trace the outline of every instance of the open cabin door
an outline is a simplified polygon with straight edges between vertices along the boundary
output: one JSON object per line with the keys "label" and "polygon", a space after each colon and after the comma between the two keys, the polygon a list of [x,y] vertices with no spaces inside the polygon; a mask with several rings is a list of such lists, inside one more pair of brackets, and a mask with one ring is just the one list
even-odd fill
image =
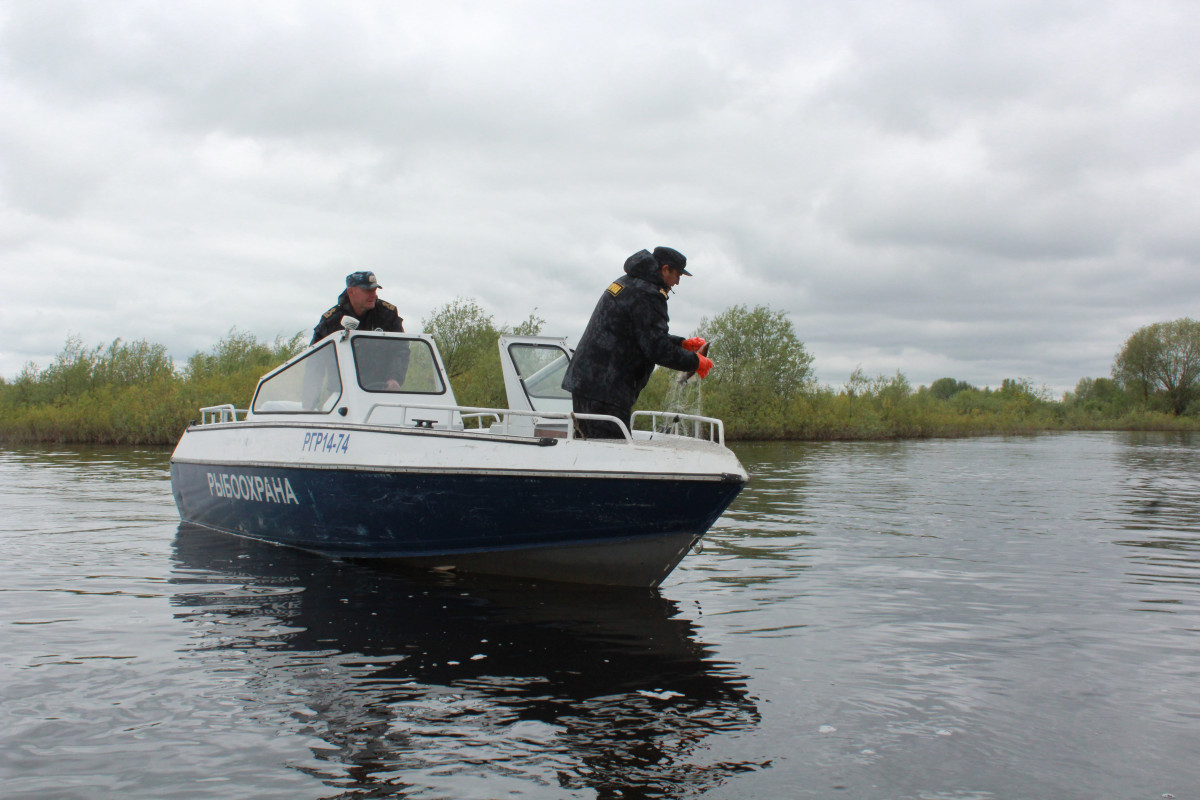
{"label": "open cabin door", "polygon": [[[530,336],[502,335],[499,340],[500,357],[508,407],[513,410],[559,414],[572,412],[572,396],[561,384],[573,352],[565,338]],[[561,419],[544,420],[536,417],[526,417],[529,430],[520,432],[526,435],[551,436],[566,436],[566,421]],[[509,421],[515,424],[518,418]]]}
{"label": "open cabin door", "polygon": [[499,340],[502,371],[509,408],[516,410],[567,413],[573,411],[571,394],[560,386],[573,352],[565,338],[530,336],[502,335]]}

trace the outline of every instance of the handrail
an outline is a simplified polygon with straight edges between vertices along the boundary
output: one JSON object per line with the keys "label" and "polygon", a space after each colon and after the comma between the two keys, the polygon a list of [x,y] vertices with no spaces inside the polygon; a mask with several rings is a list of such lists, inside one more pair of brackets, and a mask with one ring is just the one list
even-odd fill
{"label": "handrail", "polygon": [[[674,435],[707,440],[724,446],[725,442],[723,423],[720,419],[697,415],[673,412],[640,410],[633,413],[631,422],[636,428],[636,421],[640,418],[650,418],[652,432],[670,433]],[[681,433],[681,425],[686,422],[694,423],[693,433],[689,434]],[[666,420],[666,426],[661,428],[655,423],[659,420]],[[707,428],[707,437],[701,435],[705,425]]]}
{"label": "handrail", "polygon": [[201,408],[201,425],[205,425],[234,422],[238,422],[237,414],[243,414],[243,419],[248,412],[247,409],[236,409],[233,404],[225,404]]}
{"label": "handrail", "polygon": [[[480,423],[487,417],[495,419],[501,434],[508,434],[510,430],[510,419],[517,417],[532,418],[539,421],[548,420],[558,420],[570,423],[577,419],[585,419],[611,422],[616,424],[627,441],[632,441],[631,432],[621,419],[609,415],[540,411],[529,411],[517,409],[495,409],[497,408],[376,402],[369,407],[364,417],[364,421],[368,421],[377,408],[398,408],[406,410],[450,411],[452,415],[457,415],[465,428],[467,420],[474,420]],[[576,439],[576,429],[574,424],[567,424],[567,440]]]}
{"label": "handrail", "polygon": [[[632,437],[631,432],[624,421],[614,416],[608,415],[572,412],[569,416],[572,420],[580,420],[580,419],[601,421],[614,423],[623,435],[626,441],[632,442]],[[576,426],[573,424],[568,426],[568,438],[572,440],[576,438]]]}
{"label": "handrail", "polygon": [[419,410],[443,413],[450,412],[452,423],[456,415],[466,428],[466,420],[474,420],[481,423],[484,418],[491,417],[507,431],[509,417],[518,416],[540,418],[568,418],[566,414],[494,408],[423,404],[377,402],[369,406],[364,417],[364,422],[369,422],[373,413],[378,409],[389,408],[396,408],[408,411]]}
{"label": "handrail", "polygon": [[[535,411],[459,406],[378,402],[369,406],[363,420],[368,423],[377,409],[396,408],[406,411],[427,411],[450,415],[449,426],[453,427],[457,421],[465,430],[469,421],[477,423],[471,430],[485,430],[484,420],[490,417],[495,423],[487,428],[497,427],[500,434],[510,434],[510,420],[517,417],[567,422],[566,436],[569,441],[578,438],[575,420],[596,420],[615,424],[626,441],[633,441],[633,432],[643,430],[637,428],[637,421],[644,418],[650,420],[650,439],[656,434],[668,434],[712,442],[725,446],[723,421],[716,418],[673,412],[640,410],[633,413],[629,425],[617,417],[599,414]],[[201,408],[201,425],[236,422],[248,413],[246,409],[237,409],[231,403]],[[687,422],[692,424],[691,433],[685,432]]]}

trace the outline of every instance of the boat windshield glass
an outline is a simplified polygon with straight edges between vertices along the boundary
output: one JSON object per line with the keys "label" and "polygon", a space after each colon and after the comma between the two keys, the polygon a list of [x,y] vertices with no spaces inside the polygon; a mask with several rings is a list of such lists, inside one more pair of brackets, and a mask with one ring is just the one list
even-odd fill
{"label": "boat windshield glass", "polygon": [[331,412],[339,400],[342,390],[335,347],[329,342],[263,380],[259,386],[251,408],[255,414],[270,413]]}
{"label": "boat windshield glass", "polygon": [[422,340],[359,335],[352,339],[354,358],[359,384],[365,391],[414,394],[441,394],[445,392],[445,385],[429,344]]}
{"label": "boat windshield glass", "polygon": [[571,393],[562,388],[562,381],[569,362],[568,354],[560,347],[546,344],[514,343],[509,346],[509,353],[527,394],[532,398],[571,399]]}

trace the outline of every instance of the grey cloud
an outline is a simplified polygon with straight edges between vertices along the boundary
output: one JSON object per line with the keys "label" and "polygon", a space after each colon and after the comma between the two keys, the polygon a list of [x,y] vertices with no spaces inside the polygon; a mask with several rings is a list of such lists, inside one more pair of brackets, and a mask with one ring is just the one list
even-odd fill
{"label": "grey cloud", "polygon": [[[268,338],[310,328],[352,268],[366,265],[387,276],[385,293],[413,323],[456,296],[476,297],[502,322],[518,322],[536,307],[556,332],[578,335],[600,290],[632,250],[667,242],[687,253],[697,269],[672,300],[673,321],[683,330],[735,303],[787,309],[825,376],[861,362],[868,373],[906,370],[917,384],[958,368],[957,377],[987,384],[1020,374],[1066,388],[1085,375],[1106,374],[1113,353],[1138,324],[1185,315],[1196,292],[1196,141],[1200,141],[1195,14],[1184,4],[970,2],[796,4],[618,3],[582,7],[552,3],[451,3],[421,7],[388,3],[8,4],[0,18],[0,100],[22,112],[0,121],[0,241],[6,249],[5,296],[28,296],[36,314],[48,308],[16,274],[50,269],[71,279],[55,303],[78,309],[87,340],[165,336],[177,357],[210,345],[235,324]],[[50,346],[22,344],[0,360],[5,375],[26,355],[60,347],[57,331]],[[178,307],[191,302],[202,311],[181,321]],[[7,318],[0,335],[16,342]]]}

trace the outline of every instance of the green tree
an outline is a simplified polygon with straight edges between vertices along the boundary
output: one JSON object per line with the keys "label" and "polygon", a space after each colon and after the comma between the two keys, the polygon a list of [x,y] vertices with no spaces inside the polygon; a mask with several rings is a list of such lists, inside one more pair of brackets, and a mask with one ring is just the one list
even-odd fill
{"label": "green tree", "polygon": [[240,409],[248,406],[261,376],[303,350],[307,344],[307,335],[302,330],[289,339],[278,336],[273,344],[258,341],[253,334],[233,329],[208,352],[197,352],[189,360],[183,374],[186,396],[179,400],[198,407],[230,402]]}
{"label": "green tree", "polygon": [[507,405],[498,350],[499,335],[506,333],[534,336],[539,335],[545,320],[537,316],[536,309],[525,320],[513,327],[497,327],[493,317],[472,299],[458,298],[435,310],[429,318],[422,320],[423,330],[434,338],[443,361],[456,398],[460,404],[478,407],[500,407]]}
{"label": "green tree", "polygon": [[495,349],[500,332],[495,325],[493,316],[489,314],[473,299],[457,298],[449,303],[435,310],[429,318],[422,321],[424,331],[435,339],[449,378],[453,380],[470,370],[477,364],[486,359],[490,348]]}
{"label": "green tree", "polygon": [[35,403],[42,399],[43,392],[39,381],[42,370],[35,362],[27,361],[12,383],[9,394],[15,403],[24,404],[30,404]]}
{"label": "green tree", "polygon": [[124,344],[119,338],[112,342],[106,350],[99,352],[93,368],[93,376],[95,385],[112,385],[121,386],[137,384],[144,384],[173,375],[174,371],[173,363],[164,345],[148,343],[144,340]]}
{"label": "green tree", "polygon": [[274,344],[259,342],[252,333],[240,331],[235,327],[208,352],[195,354],[189,359],[185,372],[188,379],[197,380],[211,377],[228,376],[248,371],[261,375],[301,351],[305,347],[304,332],[297,333],[290,339],[277,338]]}
{"label": "green tree", "polygon": [[1047,402],[1050,398],[1049,391],[1044,387],[1035,387],[1030,379],[1018,379],[1004,378],[1001,387],[998,391],[999,395],[1007,399],[1034,402]]}
{"label": "green tree", "polygon": [[854,403],[856,398],[867,396],[869,392],[870,380],[859,364],[852,372],[843,387],[843,393],[846,397],[848,401],[848,411],[852,417],[854,413]]}
{"label": "green tree", "polygon": [[959,392],[973,388],[970,384],[963,381],[958,381],[952,378],[947,377],[938,379],[931,383],[928,390],[931,396],[943,400],[948,400]]}
{"label": "green tree", "polygon": [[511,333],[515,335],[526,336],[538,336],[547,321],[537,315],[536,307],[527,319],[509,329],[505,327],[505,332]]}
{"label": "green tree", "polygon": [[772,310],[766,306],[758,306],[751,310],[741,304],[728,309],[711,319],[703,319],[696,334],[710,342],[709,356],[715,365],[708,382],[715,387],[756,387],[767,389],[785,400],[813,387],[812,358],[796,335],[786,312]]}
{"label": "green tree", "polygon": [[1198,392],[1197,382],[1200,377],[1200,322],[1186,317],[1174,321],[1157,323],[1141,328],[1130,337],[1116,357],[1113,369],[1113,377],[1128,387],[1141,387],[1144,401],[1148,400],[1150,391],[1156,390],[1162,393],[1174,415],[1182,414]]}
{"label": "green tree", "polygon": [[1129,337],[1115,359],[1112,374],[1114,379],[1132,391],[1140,392],[1144,404],[1148,402],[1150,393],[1153,388],[1152,372],[1154,363],[1158,357],[1160,343],[1152,326],[1147,326],[1139,329]]}
{"label": "green tree", "polygon": [[1131,401],[1128,393],[1119,382],[1109,378],[1082,378],[1078,382],[1073,393],[1068,394],[1064,399],[1065,403],[1073,405],[1091,414],[1100,415],[1119,416],[1127,411]]}
{"label": "green tree", "polygon": [[811,357],[797,337],[785,312],[776,312],[765,306],[750,309],[735,305],[711,319],[703,319],[696,333],[710,342],[709,356],[714,362],[713,370],[702,384],[702,413],[725,419],[727,435],[732,437],[768,438],[788,435],[801,417],[794,407],[808,390],[815,388]]}
{"label": "green tree", "polygon": [[79,334],[69,334],[63,350],[57,355],[49,366],[37,376],[38,382],[56,397],[63,398],[76,397],[92,387],[93,368],[99,356],[99,347],[94,350],[85,347]]}

